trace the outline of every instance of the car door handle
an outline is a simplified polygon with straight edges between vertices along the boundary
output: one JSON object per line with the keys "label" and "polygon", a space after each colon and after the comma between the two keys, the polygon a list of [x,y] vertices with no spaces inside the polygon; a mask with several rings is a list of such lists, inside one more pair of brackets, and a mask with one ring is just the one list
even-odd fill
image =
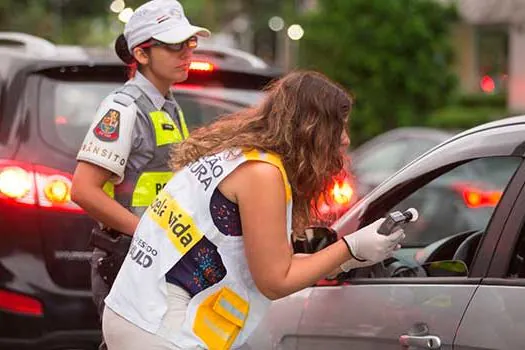
{"label": "car door handle", "polygon": [[419,336],[401,335],[399,338],[399,342],[402,346],[409,347],[413,347],[431,349],[441,349],[441,341],[439,337],[431,335],[423,336]]}

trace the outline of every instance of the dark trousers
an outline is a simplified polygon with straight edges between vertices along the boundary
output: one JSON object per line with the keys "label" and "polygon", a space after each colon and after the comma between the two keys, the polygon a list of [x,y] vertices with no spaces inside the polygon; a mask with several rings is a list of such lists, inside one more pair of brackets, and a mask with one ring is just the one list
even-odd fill
{"label": "dark trousers", "polygon": [[[109,293],[110,288],[103,279],[100,274],[98,270],[98,263],[99,259],[104,258],[108,254],[101,249],[95,248],[92,255],[91,264],[91,285],[93,300],[97,308],[101,323],[102,319],[104,307],[104,300]],[[107,347],[102,336],[102,342],[99,347],[99,350],[107,350]]]}

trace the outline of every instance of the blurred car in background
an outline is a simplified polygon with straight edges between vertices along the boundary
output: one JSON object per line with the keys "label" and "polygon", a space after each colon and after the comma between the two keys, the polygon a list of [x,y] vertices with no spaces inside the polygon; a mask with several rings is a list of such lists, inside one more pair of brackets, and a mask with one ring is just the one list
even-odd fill
{"label": "blurred car in background", "polygon": [[349,153],[349,162],[346,167],[347,175],[338,177],[331,188],[329,198],[321,197],[317,204],[321,217],[317,224],[331,224],[358,201],[383,181],[414,159],[428,150],[451,137],[453,133],[431,128],[398,128],[386,132],[375,137]]}
{"label": "blurred car in background", "polygon": [[351,164],[350,171],[356,179],[355,190],[357,196],[363,197],[379,184],[410,162],[430,149],[453,136],[453,133],[437,129],[418,127],[405,127],[391,130],[377,136],[355,149],[351,154]]}
{"label": "blurred car in background", "polygon": [[326,222],[332,223],[361,198],[386,179],[407,164],[433,147],[453,136],[453,133],[437,129],[418,127],[405,127],[391,130],[381,134],[364,143],[349,153],[350,162],[347,166],[348,175],[335,182],[332,192],[332,198],[324,201],[320,198],[319,205],[320,213],[327,218]]}
{"label": "blurred car in background", "polygon": [[[70,46],[58,46],[39,38],[19,33],[0,33],[0,173],[0,233],[2,240],[0,247],[0,349],[96,349],[100,338],[100,325],[91,297],[88,237],[94,222],[70,198],[71,179],[76,163],[76,154],[91,123],[95,112],[101,100],[126,80],[126,69],[111,51]],[[241,51],[209,48],[196,50],[188,79],[185,83],[175,86],[174,93],[184,112],[189,128],[205,124],[220,115],[233,112],[258,102],[265,96],[260,89],[281,74],[256,57]]]}

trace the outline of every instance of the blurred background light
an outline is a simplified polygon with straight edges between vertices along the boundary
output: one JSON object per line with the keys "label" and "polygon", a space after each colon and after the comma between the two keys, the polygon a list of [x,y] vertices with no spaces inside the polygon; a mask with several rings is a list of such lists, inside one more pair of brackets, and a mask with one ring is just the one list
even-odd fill
{"label": "blurred background light", "polygon": [[482,77],[480,81],[480,86],[483,92],[488,93],[493,93],[495,90],[495,82],[493,78],[487,75],[486,75]]}
{"label": "blurred background light", "polygon": [[293,40],[299,40],[303,37],[304,33],[304,31],[302,27],[298,24],[292,24],[288,29],[287,33],[290,39]]}
{"label": "blurred background light", "polygon": [[132,8],[126,8],[120,12],[118,18],[121,22],[126,23],[128,22],[132,15],[133,15],[134,11]]}
{"label": "blurred background light", "polygon": [[110,10],[115,13],[120,13],[124,10],[126,5],[124,1],[125,0],[115,0],[111,3],[110,8]]}
{"label": "blurred background light", "polygon": [[271,30],[276,32],[281,31],[284,27],[284,21],[281,17],[277,16],[274,16],[270,18],[268,22],[268,25]]}

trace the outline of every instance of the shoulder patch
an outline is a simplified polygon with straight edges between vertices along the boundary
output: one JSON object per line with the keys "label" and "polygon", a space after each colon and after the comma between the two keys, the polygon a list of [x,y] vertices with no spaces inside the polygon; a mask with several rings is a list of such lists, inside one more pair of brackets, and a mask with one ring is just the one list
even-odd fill
{"label": "shoulder patch", "polygon": [[99,140],[107,142],[112,142],[118,140],[119,136],[120,124],[120,112],[113,109],[109,109],[107,113],[106,113],[95,127],[93,131],[95,135]]}

